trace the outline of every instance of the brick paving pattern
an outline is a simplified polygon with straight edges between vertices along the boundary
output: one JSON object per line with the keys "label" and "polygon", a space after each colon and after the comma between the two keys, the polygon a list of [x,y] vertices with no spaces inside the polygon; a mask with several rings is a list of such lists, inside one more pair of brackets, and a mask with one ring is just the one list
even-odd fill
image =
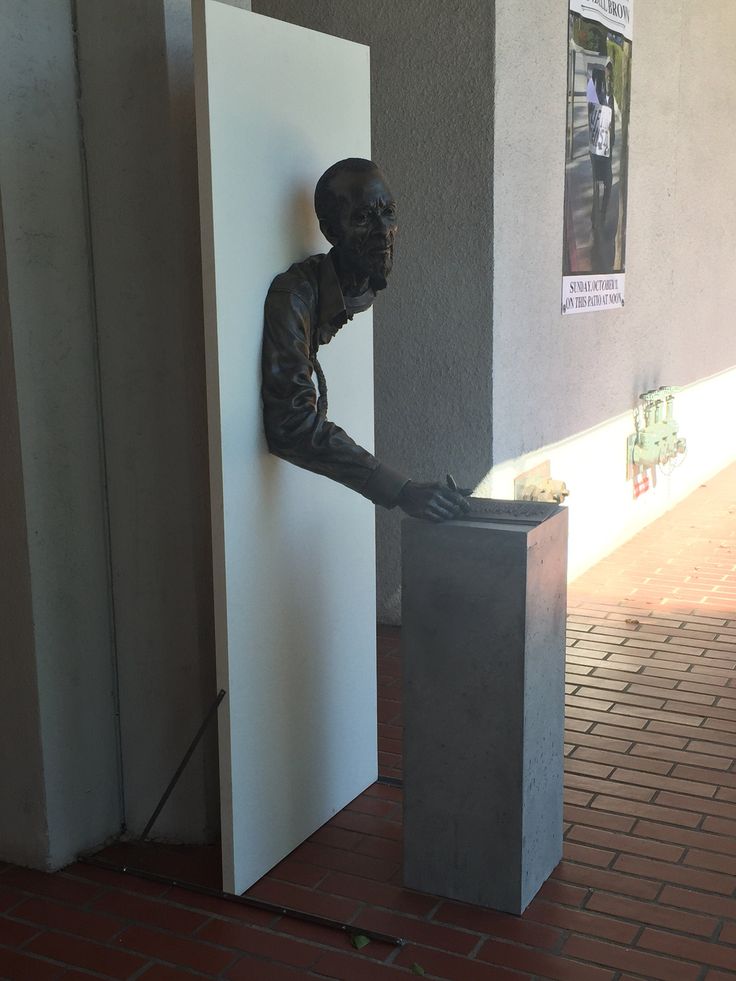
{"label": "brick paving pattern", "polygon": [[[255,886],[252,895],[407,939],[402,949],[373,941],[359,952],[338,932],[147,881],[77,864],[53,876],[7,866],[0,871],[0,977],[14,981],[78,981],[95,978],[165,981],[201,977],[248,981],[297,981],[302,978],[378,981],[422,976],[449,981],[722,981],[736,977],[736,467],[731,467],[580,579],[570,591],[567,692],[565,858],[521,919],[405,890],[400,885],[401,790],[376,783]],[[401,714],[399,698],[399,631],[380,631],[380,772],[394,777],[401,774]]]}

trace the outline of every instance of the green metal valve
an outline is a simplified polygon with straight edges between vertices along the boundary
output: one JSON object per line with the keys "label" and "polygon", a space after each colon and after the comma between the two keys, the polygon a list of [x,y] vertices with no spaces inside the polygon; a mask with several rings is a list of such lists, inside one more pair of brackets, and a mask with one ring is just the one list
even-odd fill
{"label": "green metal valve", "polygon": [[681,390],[674,386],[663,386],[658,389],[644,393],[638,397],[643,404],[644,426],[638,426],[636,435],[631,452],[631,461],[635,467],[646,468],[680,462],[687,450],[686,440],[678,435],[678,424],[673,416],[674,395]]}

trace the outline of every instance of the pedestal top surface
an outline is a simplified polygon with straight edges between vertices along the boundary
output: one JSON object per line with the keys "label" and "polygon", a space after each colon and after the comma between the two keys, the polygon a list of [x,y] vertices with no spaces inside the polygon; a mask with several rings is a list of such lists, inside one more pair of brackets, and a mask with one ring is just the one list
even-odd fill
{"label": "pedestal top surface", "polygon": [[463,521],[486,521],[496,523],[511,523],[519,525],[537,525],[564,510],[558,504],[541,502],[489,499],[471,497],[467,499],[471,509],[458,520]]}

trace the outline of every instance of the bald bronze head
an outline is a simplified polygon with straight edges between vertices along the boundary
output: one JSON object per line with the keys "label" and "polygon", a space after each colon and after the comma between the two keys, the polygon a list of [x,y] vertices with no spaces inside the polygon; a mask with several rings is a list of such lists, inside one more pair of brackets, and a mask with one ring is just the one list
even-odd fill
{"label": "bald bronze head", "polygon": [[316,187],[314,204],[321,230],[334,249],[336,264],[343,285],[349,288],[352,281],[356,290],[368,283],[375,290],[384,289],[393,263],[394,242],[397,230],[396,204],[385,177],[374,162],[359,158],[348,158],[333,165],[322,175]]}

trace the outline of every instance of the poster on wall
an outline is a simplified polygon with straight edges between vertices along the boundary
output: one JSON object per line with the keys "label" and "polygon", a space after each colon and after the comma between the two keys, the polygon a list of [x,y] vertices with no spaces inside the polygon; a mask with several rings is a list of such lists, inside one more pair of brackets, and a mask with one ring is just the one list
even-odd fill
{"label": "poster on wall", "polygon": [[629,119],[634,0],[569,0],[568,67],[562,305],[562,314],[575,314],[623,307],[625,302],[625,280]]}

